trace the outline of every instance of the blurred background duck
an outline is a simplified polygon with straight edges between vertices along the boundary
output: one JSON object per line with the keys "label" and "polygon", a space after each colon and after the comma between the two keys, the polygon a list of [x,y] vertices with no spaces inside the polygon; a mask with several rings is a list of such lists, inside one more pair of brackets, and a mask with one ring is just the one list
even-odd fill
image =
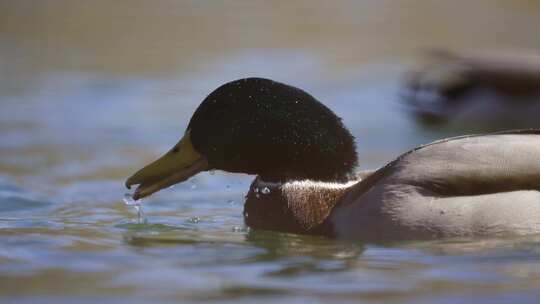
{"label": "blurred background duck", "polygon": [[540,67],[540,53],[526,52],[473,52],[445,50],[439,50],[428,53],[427,62],[407,74],[404,98],[412,114],[422,126],[464,130],[492,131],[513,128],[523,128],[540,127]]}
{"label": "blurred background duck", "polygon": [[375,241],[431,238],[457,236],[490,236],[540,233],[540,131],[528,130],[444,139],[409,151],[376,171],[356,172],[357,158],[355,140],[336,115],[311,95],[300,89],[267,79],[247,78],[224,84],[207,96],[194,113],[181,140],[165,155],[137,172],[126,181],[126,186],[139,185],[133,194],[136,200],[185,180],[201,171],[214,169],[256,175],[246,197],[243,217],[250,228]]}

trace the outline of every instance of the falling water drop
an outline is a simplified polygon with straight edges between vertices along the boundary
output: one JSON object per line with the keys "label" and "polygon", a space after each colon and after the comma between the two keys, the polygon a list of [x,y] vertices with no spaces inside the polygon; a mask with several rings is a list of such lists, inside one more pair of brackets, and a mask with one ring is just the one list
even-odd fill
{"label": "falling water drop", "polygon": [[139,224],[143,224],[147,223],[147,220],[142,209],[142,200],[134,200],[132,194],[128,193],[126,193],[123,198],[123,200],[126,205],[134,207],[137,212],[137,221]]}
{"label": "falling water drop", "polygon": [[202,220],[198,217],[191,217],[189,220],[189,222],[194,223],[198,223]]}

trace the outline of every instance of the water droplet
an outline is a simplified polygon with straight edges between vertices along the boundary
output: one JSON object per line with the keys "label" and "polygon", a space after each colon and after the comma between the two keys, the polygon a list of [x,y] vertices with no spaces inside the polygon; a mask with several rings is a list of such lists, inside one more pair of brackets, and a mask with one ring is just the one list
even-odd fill
{"label": "water droplet", "polygon": [[234,205],[235,203],[235,201],[231,199],[230,199],[226,202],[230,205]]}
{"label": "water droplet", "polygon": [[257,199],[261,197],[260,196],[258,193],[255,195]]}
{"label": "water droplet", "polygon": [[232,229],[233,232],[242,232],[243,230],[242,228],[238,226],[234,226]]}
{"label": "water droplet", "polygon": [[136,205],[140,205],[140,200],[137,200],[137,201],[133,199],[132,194],[128,193],[127,193],[125,194],[124,195],[123,200],[126,205],[132,206]]}
{"label": "water droplet", "polygon": [[131,193],[127,193],[125,194],[124,195],[123,200],[126,205],[134,207],[134,208],[137,212],[137,221],[139,224],[143,223],[147,223],[147,220],[142,209],[142,200],[134,200]]}
{"label": "water droplet", "polygon": [[197,187],[197,185],[195,184],[193,184],[189,187],[192,189],[196,189]]}
{"label": "water droplet", "polygon": [[259,188],[257,187],[254,188],[254,193],[259,193]]}
{"label": "water droplet", "polygon": [[271,192],[269,188],[268,187],[264,187],[261,191],[262,194],[269,194]]}
{"label": "water droplet", "polygon": [[198,223],[202,220],[198,217],[191,217],[189,220],[189,222],[194,223]]}

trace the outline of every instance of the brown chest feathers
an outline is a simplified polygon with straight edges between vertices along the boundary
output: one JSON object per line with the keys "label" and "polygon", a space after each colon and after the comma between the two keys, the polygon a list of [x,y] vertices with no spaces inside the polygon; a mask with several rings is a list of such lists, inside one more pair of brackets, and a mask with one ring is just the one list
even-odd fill
{"label": "brown chest feathers", "polygon": [[280,184],[276,183],[265,183],[257,178],[252,184],[246,198],[244,213],[245,222],[250,228],[296,233],[332,236],[332,228],[330,223],[326,221],[332,210],[351,186],[358,181],[342,184],[308,181],[297,181]]}

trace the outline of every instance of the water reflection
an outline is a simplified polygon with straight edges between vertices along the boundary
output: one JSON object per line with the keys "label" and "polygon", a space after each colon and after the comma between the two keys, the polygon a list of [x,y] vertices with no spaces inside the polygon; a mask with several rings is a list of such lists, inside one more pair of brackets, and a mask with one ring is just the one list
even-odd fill
{"label": "water reflection", "polygon": [[157,157],[177,142],[194,110],[207,93],[226,81],[249,76],[268,77],[306,89],[340,115],[357,139],[361,168],[379,167],[409,148],[458,131],[439,132],[420,128],[404,113],[400,97],[404,72],[409,70],[412,57],[427,47],[440,46],[497,48],[506,46],[540,49],[540,40],[532,31],[540,26],[539,2],[482,0],[464,3],[452,1],[294,1],[282,6],[273,2],[206,2],[138,1],[0,1],[0,302],[76,302],[153,303],[188,302],[253,303],[284,301],[288,303],[325,302],[412,302],[416,303],[488,301],[538,302],[540,279],[537,238],[519,244],[504,241],[489,247],[484,240],[463,240],[452,243],[358,244],[311,237],[245,230],[241,213],[245,194],[253,177],[227,174],[199,175],[189,182],[158,194],[143,204],[149,223],[137,224],[135,212],[122,203],[123,181],[135,169]]}

